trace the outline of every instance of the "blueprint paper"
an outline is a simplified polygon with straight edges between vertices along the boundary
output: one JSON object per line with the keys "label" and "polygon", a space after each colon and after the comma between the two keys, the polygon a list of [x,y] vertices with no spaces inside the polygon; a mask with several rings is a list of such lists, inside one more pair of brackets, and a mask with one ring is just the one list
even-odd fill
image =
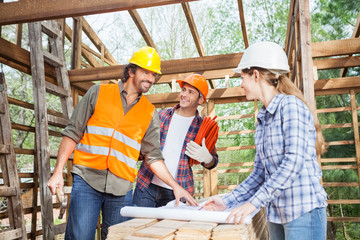
{"label": "blueprint paper", "polygon": [[[179,204],[179,206],[175,207],[173,202],[170,202],[169,204],[163,207],[158,208],[146,207],[123,207],[120,212],[121,215],[125,217],[153,218],[162,219],[182,220],[191,221],[213,222],[217,223],[227,223],[226,220],[230,213],[225,211],[207,211],[203,209],[199,210],[201,206],[194,207],[183,204]],[[245,218],[244,223],[247,224],[251,224],[252,218],[259,210],[255,210],[252,214]],[[232,217],[230,223],[234,223],[234,219]]]}

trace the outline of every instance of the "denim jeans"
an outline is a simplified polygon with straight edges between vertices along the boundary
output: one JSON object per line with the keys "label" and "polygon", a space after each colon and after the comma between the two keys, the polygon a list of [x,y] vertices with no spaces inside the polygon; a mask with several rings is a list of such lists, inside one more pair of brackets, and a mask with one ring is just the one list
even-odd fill
{"label": "denim jeans", "polygon": [[269,226],[270,238],[272,240],[325,240],[326,238],[327,219],[326,212],[326,208],[324,207],[322,208],[316,208],[309,212],[299,217],[288,223],[284,224],[277,224],[269,222],[268,225]]}
{"label": "denim jeans", "polygon": [[165,188],[159,186],[154,184],[150,184],[148,188],[144,188],[141,190],[137,185],[134,192],[133,200],[133,204],[134,206],[143,207],[159,207],[164,206],[169,202],[175,199],[175,197],[172,190]]}
{"label": "denim jeans", "polygon": [[95,239],[95,233],[100,210],[102,210],[102,218],[101,239],[105,240],[108,232],[108,227],[115,224],[125,221],[129,219],[121,216],[120,211],[123,206],[132,206],[132,189],[124,196],[116,196],[111,194],[99,192],[91,187],[78,175],[74,174],[69,211],[69,215],[66,228],[65,239],[68,240],[86,240]]}

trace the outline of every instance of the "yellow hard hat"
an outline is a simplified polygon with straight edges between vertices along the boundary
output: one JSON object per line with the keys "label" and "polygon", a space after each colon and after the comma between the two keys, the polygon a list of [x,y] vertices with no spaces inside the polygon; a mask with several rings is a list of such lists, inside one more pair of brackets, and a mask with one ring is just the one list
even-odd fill
{"label": "yellow hard hat", "polygon": [[139,49],[133,54],[131,59],[128,62],[136,65],[142,68],[161,74],[161,67],[160,69],[161,60],[159,55],[155,49],[151,47],[146,46]]}

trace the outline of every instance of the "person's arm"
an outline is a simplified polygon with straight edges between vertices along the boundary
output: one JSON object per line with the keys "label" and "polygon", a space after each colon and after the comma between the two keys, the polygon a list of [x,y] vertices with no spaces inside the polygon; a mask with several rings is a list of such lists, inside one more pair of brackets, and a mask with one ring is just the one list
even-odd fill
{"label": "person's arm", "polygon": [[172,187],[173,189],[177,205],[180,200],[183,196],[189,204],[197,206],[197,203],[191,195],[177,183],[168,170],[163,160],[164,159],[161,152],[160,137],[160,123],[159,116],[156,110],[154,111],[153,117],[147,130],[141,142],[141,152],[144,156],[144,160],[146,165],[148,165],[154,174],[165,183]]}
{"label": "person's arm", "polygon": [[185,199],[189,204],[193,206],[197,206],[198,204],[195,199],[191,196],[189,192],[188,192],[179,185],[171,175],[166,166],[163,160],[159,160],[161,161],[156,161],[151,164],[150,163],[150,168],[156,176],[160,178],[163,182],[172,187],[176,200],[176,207],[179,203],[181,197],[185,198]]}
{"label": "person's arm", "polygon": [[236,207],[237,205],[242,204],[250,199],[262,185],[264,183],[265,175],[265,170],[258,153],[256,153],[254,163],[254,169],[249,176],[230,193],[222,198],[223,201],[227,208],[231,209]]}
{"label": "person's arm", "polygon": [[57,161],[52,177],[48,180],[48,186],[54,195],[58,186],[62,192],[64,183],[62,175],[63,169],[69,157],[75,149],[76,145],[81,139],[83,135],[88,121],[92,115],[94,111],[99,90],[99,85],[95,85],[89,89],[78,104],[73,113],[70,119],[68,124],[62,133],[63,137],[59,147]]}
{"label": "person's arm", "polygon": [[[298,177],[304,166],[307,153],[307,146],[309,139],[308,131],[311,127],[313,128],[312,116],[305,104],[295,97],[288,97],[285,102],[278,107],[281,112],[281,128],[283,140],[279,141],[278,136],[270,143],[276,147],[276,149],[266,149],[267,153],[267,158],[272,158],[273,160],[281,163],[271,175],[270,177],[249,200],[256,208],[264,206],[268,203],[282,194],[285,189],[289,188]],[[284,142],[283,149],[279,149],[278,142]]]}
{"label": "person's arm", "polygon": [[63,189],[64,182],[62,174],[64,167],[70,156],[74,150],[76,146],[76,142],[72,139],[68,137],[64,136],[61,142],[59,147],[56,165],[52,176],[49,180],[47,185],[50,189],[53,195],[57,194],[56,193],[56,188],[60,188],[60,189],[62,193]]}

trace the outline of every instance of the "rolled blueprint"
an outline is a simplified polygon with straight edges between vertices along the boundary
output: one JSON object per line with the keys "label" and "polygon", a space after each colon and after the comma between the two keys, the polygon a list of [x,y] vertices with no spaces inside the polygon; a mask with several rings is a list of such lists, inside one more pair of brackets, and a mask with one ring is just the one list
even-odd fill
{"label": "rolled blueprint", "polygon": [[[127,207],[129,206],[121,208],[120,214],[125,217],[151,218],[162,219],[182,220],[191,221],[213,222],[218,223],[227,223],[226,220],[230,213],[230,212],[219,211],[215,211],[197,210],[199,209],[192,210],[179,207],[168,208],[164,207],[159,208],[145,207]],[[259,211],[255,211],[254,213],[245,218],[244,223],[250,225],[252,217]],[[231,218],[230,224],[234,222],[234,218]]]}

